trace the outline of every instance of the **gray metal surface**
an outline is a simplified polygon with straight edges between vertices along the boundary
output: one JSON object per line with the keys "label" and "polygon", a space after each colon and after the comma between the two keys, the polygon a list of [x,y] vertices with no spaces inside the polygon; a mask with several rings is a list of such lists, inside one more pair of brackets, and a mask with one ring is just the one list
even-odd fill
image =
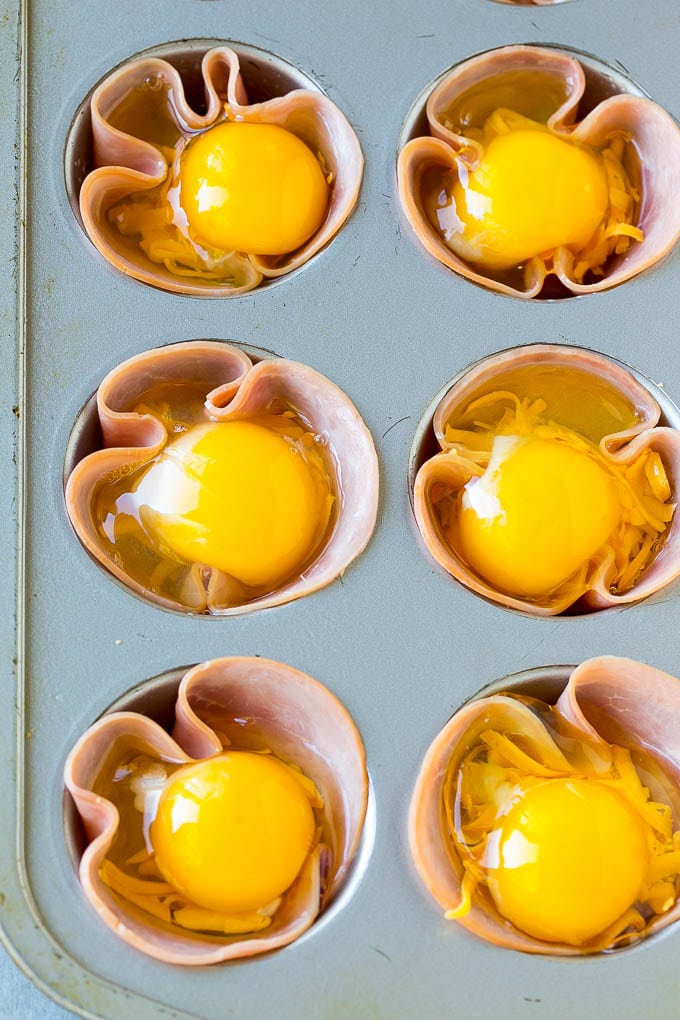
{"label": "gray metal surface", "polygon": [[[677,590],[629,610],[549,622],[507,613],[472,596],[433,566],[415,535],[406,488],[409,449],[417,422],[432,396],[463,366],[494,350],[534,340],[586,345],[627,361],[680,401],[680,250],[645,275],[612,292],[564,301],[525,303],[486,292],[449,273],[420,249],[397,206],[395,148],[409,109],[426,84],[452,64],[478,51],[512,42],[552,42],[588,51],[629,73],[661,106],[680,116],[679,20],[676,0],[579,0],[544,8],[504,6],[484,0],[381,0],[336,4],[169,0],[161,5],[128,0],[4,0],[1,130],[6,154],[12,151],[22,91],[20,74],[15,84],[15,26],[25,65],[25,136],[18,136],[19,252],[2,292],[3,362],[1,451],[7,483],[0,492],[0,539],[6,553],[0,619],[2,737],[0,743],[0,924],[13,953],[42,989],[73,1012],[119,1019],[147,1017],[399,1018],[574,1018],[616,1012],[620,1020],[675,1017],[680,996],[680,929],[613,957],[565,961],[527,957],[488,946],[443,919],[414,876],[405,842],[405,812],[418,765],[430,740],[456,706],[490,680],[525,668],[615,652],[680,675]],[[365,876],[337,916],[282,952],[246,963],[195,971],[162,966],[129,949],[103,928],[80,894],[63,836],[61,771],[68,748],[107,705],[141,680],[182,664],[228,654],[260,654],[285,661],[324,682],[345,702],[364,736],[377,804],[377,838]],[[145,605],[109,581],[79,547],[64,512],[61,477],[67,437],[79,409],[111,366],[152,346],[192,337],[235,338],[305,362],[330,377],[352,397],[377,441],[382,477],[381,509],[375,535],[363,556],[332,587],[292,605],[239,619],[190,619]],[[359,207],[333,244],[294,279],[238,299],[212,301],[175,297],[126,279],[104,264],[83,235],[68,203],[63,176],[63,149],[71,117],[85,94],[110,67],[145,47],[189,36],[238,40],[271,50],[309,72],[351,119],[364,147],[366,170]],[[15,170],[5,161],[0,204],[3,252],[13,251]],[[19,591],[11,558],[19,515]],[[13,429],[17,429],[18,491],[13,487]]]}
{"label": "gray metal surface", "polygon": [[5,952],[0,949],[0,1017],[9,1020],[66,1020],[74,1015],[71,1011],[63,1008],[50,999],[38,988],[30,980]]}

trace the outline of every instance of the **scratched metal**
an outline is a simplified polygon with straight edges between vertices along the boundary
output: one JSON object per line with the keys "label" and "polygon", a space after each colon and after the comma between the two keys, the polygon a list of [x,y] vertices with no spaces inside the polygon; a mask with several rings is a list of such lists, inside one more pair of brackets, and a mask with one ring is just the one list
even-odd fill
{"label": "scratched metal", "polygon": [[[336,4],[168,0],[160,5],[127,0],[4,0],[1,129],[6,154],[16,145],[17,166],[3,160],[0,197],[2,250],[12,255],[2,292],[3,351],[1,524],[3,549],[19,548],[0,575],[5,612],[0,616],[2,738],[0,742],[0,925],[16,959],[45,992],[76,1014],[112,1018],[167,1017],[394,1018],[576,1018],[616,1012],[621,1019],[675,1016],[680,995],[680,929],[612,957],[571,961],[525,957],[486,945],[444,919],[414,876],[405,841],[406,807],[419,762],[431,739],[457,705],[488,683],[513,672],[605,653],[628,655],[680,675],[677,589],[629,610],[562,620],[537,620],[505,612],[452,583],[425,555],[412,522],[406,482],[413,435],[433,396],[466,365],[496,350],[524,342],[555,341],[589,346],[627,362],[680,401],[680,252],[617,291],[571,300],[527,303],[492,294],[453,275],[420,250],[397,205],[395,175],[397,142],[417,96],[446,68],[475,52],[511,42],[550,42],[590,53],[633,79],[672,114],[680,115],[677,0],[579,0],[550,7],[513,7],[484,0],[381,0]],[[376,841],[343,908],[288,949],[251,962],[196,971],[163,966],[131,950],[104,929],[81,895],[64,835],[61,775],[65,754],[78,736],[107,706],[144,680],[193,662],[227,654],[265,655],[294,665],[325,683],[345,702],[363,734],[375,793]],[[383,482],[378,527],[367,550],[339,581],[312,597],[262,614],[225,620],[184,618],[144,604],[110,581],[78,546],[64,512],[61,472],[70,431],[81,407],[113,365],[153,346],[192,337],[228,337],[303,361],[333,379],[354,400],[376,439]],[[294,277],[239,299],[214,301],[176,297],[126,279],[105,264],[84,236],[69,203],[63,172],[64,147],[73,115],[89,90],[109,69],[143,49],[190,38],[233,40],[272,51],[310,75],[346,113],[361,138],[367,167],[358,210],[327,250]]]}

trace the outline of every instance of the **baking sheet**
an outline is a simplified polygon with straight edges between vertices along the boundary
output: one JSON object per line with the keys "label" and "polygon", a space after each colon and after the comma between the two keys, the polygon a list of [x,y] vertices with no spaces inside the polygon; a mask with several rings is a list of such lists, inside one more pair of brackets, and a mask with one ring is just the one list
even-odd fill
{"label": "baking sheet", "polygon": [[[455,62],[484,49],[513,42],[550,42],[586,51],[627,72],[672,115],[680,115],[680,79],[676,72],[680,23],[675,1],[579,0],[546,8],[512,7],[481,0],[320,4],[175,0],[159,4],[5,0],[2,75],[4,106],[1,126],[7,154],[17,145],[18,166],[3,165],[1,229],[5,252],[13,252],[15,180],[18,194],[18,245],[1,298],[7,352],[2,394],[1,456],[18,483],[2,486],[2,540],[9,552],[18,533],[18,571],[9,564],[1,579],[6,611],[1,618],[3,734],[0,749],[6,782],[0,785],[0,924],[15,957],[47,993],[81,1016],[166,1017],[394,1018],[577,1017],[615,1010],[620,1018],[675,1016],[680,990],[678,930],[611,957],[567,961],[525,957],[486,945],[442,918],[414,875],[404,838],[407,804],[419,762],[433,736],[459,703],[489,681],[520,669],[614,652],[680,675],[677,588],[633,609],[580,618],[542,621],[504,612],[458,587],[426,557],[412,521],[405,481],[413,432],[432,396],[465,365],[492,351],[533,340],[580,344],[620,358],[656,381],[680,402],[678,341],[680,252],[617,290],[565,301],[528,303],[488,293],[453,275],[421,251],[397,205],[395,175],[396,143],[412,103],[430,81]],[[340,912],[285,950],[250,962],[194,971],[162,966],[129,949],[103,928],[81,895],[63,835],[61,771],[68,748],[105,707],[144,679],[186,663],[232,654],[269,656],[300,668],[333,689],[355,718],[366,746],[377,808],[375,845],[358,887]],[[295,604],[241,618],[189,619],[146,605],[111,583],[79,547],[64,512],[61,476],[67,439],[79,409],[109,369],[126,358],[160,344],[196,337],[234,339],[307,363],[345,389],[377,440],[382,480],[380,519],[370,546],[339,582]],[[352,121],[365,151],[366,171],[358,209],[330,247],[295,277],[241,298],[221,301],[180,298],[125,279],[102,262],[76,223],[64,188],[63,149],[71,118],[82,98],[108,69],[143,49],[185,37],[240,41],[271,50],[311,74]]]}

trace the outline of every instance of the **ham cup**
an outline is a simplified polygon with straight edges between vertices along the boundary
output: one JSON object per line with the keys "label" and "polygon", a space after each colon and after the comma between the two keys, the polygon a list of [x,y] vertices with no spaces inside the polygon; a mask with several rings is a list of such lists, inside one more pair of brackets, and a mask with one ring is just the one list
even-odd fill
{"label": "ham cup", "polygon": [[419,241],[431,255],[463,277],[497,292],[523,298],[585,294],[615,287],[657,262],[673,247],[680,235],[680,128],[666,112],[647,98],[631,94],[610,95],[593,106],[583,67],[573,55],[548,47],[513,45],[480,54],[452,68],[435,86],[425,106],[429,135],[410,139],[398,158],[398,188],[403,209]]}
{"label": "ham cup", "polygon": [[529,953],[566,956],[610,951],[632,944],[674,923],[680,914],[680,681],[665,673],[629,659],[607,656],[588,660],[573,670],[556,705],[522,694],[521,687],[471,700],[455,713],[430,746],[417,779],[409,814],[410,849],[418,874],[446,915],[493,945]]}
{"label": "ham cup", "polygon": [[65,783],[83,823],[87,844],[78,868],[85,895],[106,924],[127,943],[162,962],[192,967],[261,954],[291,943],[311,926],[342,886],[359,846],[367,804],[368,784],[363,743],[349,714],[329,690],[310,677],[286,665],[265,659],[232,657],[210,661],[191,668],[182,679],[177,696],[175,729],[172,737],[153,720],[133,712],[118,712],[103,716],[77,742],[65,764]]}
{"label": "ham cup", "polygon": [[93,558],[119,581],[146,600],[169,609],[229,615],[287,603],[329,584],[363,551],[374,529],[378,500],[378,466],[373,440],[353,404],[331,381],[306,366],[279,357],[254,363],[242,349],[219,341],[194,341],[169,345],[137,356],[115,368],[101,383],[96,398],[103,445],[78,462],[69,475],[65,491],[67,511],[78,538]]}
{"label": "ham cup", "polygon": [[226,45],[206,51],[201,62],[206,112],[198,113],[188,102],[182,77],[171,63],[155,57],[140,58],[115,70],[93,91],[91,113],[95,169],[85,178],[80,193],[80,212],[87,233],[104,258],[123,273],[165,290],[204,297],[238,295],[298,268],[328,244],[348,218],[357,201],[363,173],[363,158],[358,139],[344,115],[323,93],[298,88],[284,95],[249,104],[235,51]]}
{"label": "ham cup", "polygon": [[[440,452],[415,462],[412,504],[417,524],[428,551],[449,574],[477,594],[504,607],[542,616],[589,612],[633,603],[654,594],[680,577],[680,528],[675,511],[680,480],[680,431],[659,424],[662,409],[649,391],[622,365],[591,350],[557,345],[535,344],[491,355],[461,375],[438,403],[431,423]],[[668,401],[669,415],[678,420],[680,412]]]}

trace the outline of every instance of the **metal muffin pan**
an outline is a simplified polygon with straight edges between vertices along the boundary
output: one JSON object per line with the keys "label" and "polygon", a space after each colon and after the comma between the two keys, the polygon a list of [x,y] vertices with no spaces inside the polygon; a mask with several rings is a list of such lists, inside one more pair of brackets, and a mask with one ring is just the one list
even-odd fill
{"label": "metal muffin pan", "polygon": [[[10,0],[5,6],[2,131],[7,154],[16,146],[17,167],[5,166],[1,226],[5,252],[15,251],[2,296],[7,350],[2,395],[5,425],[0,439],[8,481],[1,490],[3,546],[18,553],[2,574],[2,761],[6,781],[0,785],[0,927],[13,956],[48,995],[80,1015],[112,1018],[262,1016],[293,1018],[529,1017],[574,1018],[615,1009],[621,1018],[675,1016],[680,992],[678,929],[617,955],[565,961],[520,955],[485,945],[442,917],[415,876],[405,841],[406,811],[419,763],[432,738],[455,708],[489,682],[518,671],[610,653],[630,656],[680,676],[677,587],[627,611],[545,621],[503,611],[465,591],[431,562],[419,540],[409,505],[407,474],[414,433],[434,394],[467,365],[496,350],[532,341],[588,346],[630,364],[680,402],[680,251],[620,288],[583,298],[528,303],[484,291],[446,270],[420,249],[397,203],[395,169],[397,143],[416,99],[445,69],[476,52],[513,42],[551,43],[587,52],[629,76],[672,115],[680,116],[676,53],[680,34],[675,0],[624,1],[582,0],[546,7],[515,7],[477,0],[328,5],[179,0],[148,8],[134,1]],[[375,795],[376,841],[351,894],[334,916],[282,951],[245,963],[195,970],[163,966],[131,950],[104,929],[80,892],[64,832],[62,767],[72,743],[103,710],[145,680],[205,659],[235,654],[278,658],[322,681],[346,704],[364,739]],[[377,529],[365,553],[331,587],[288,606],[229,620],[185,617],[146,605],[110,581],[80,548],[63,510],[62,472],[68,439],[80,409],[112,366],[153,346],[196,337],[219,337],[262,347],[313,366],[345,390],[374,434],[381,466],[381,502]],[[345,113],[360,137],[367,164],[358,208],[330,246],[292,278],[233,300],[181,298],[126,279],[104,263],[82,232],[70,205],[64,178],[64,147],[72,119],[84,96],[109,69],[142,50],[182,39],[232,40],[270,51],[309,74]]]}

